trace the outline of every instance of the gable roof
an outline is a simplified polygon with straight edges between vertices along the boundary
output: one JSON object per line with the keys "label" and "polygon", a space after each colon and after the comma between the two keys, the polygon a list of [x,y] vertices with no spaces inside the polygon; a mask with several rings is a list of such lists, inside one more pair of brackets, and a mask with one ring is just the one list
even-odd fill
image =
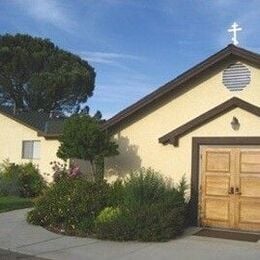
{"label": "gable roof", "polygon": [[186,89],[184,84],[197,77],[202,73],[210,69],[217,64],[229,58],[236,58],[248,61],[250,63],[260,66],[260,55],[234,45],[230,43],[230,45],[211,56],[194,67],[185,72],[173,80],[160,87],[156,90],[120,112],[108,120],[103,124],[103,129],[109,129],[115,127],[126,119],[135,115],[140,111],[152,104],[158,101],[170,93],[176,93],[181,89]]}
{"label": "gable roof", "polygon": [[230,111],[237,107],[247,111],[257,116],[260,116],[260,107],[251,104],[243,100],[236,97],[234,97],[221,104],[192,120],[175,129],[170,132],[159,138],[159,142],[165,145],[166,144],[173,144],[174,146],[178,146],[178,144],[179,138],[189,133],[197,128],[218,117],[229,111]]}
{"label": "gable roof", "polygon": [[59,118],[55,118],[51,119],[48,113],[44,112],[35,111],[27,112],[21,112],[13,113],[13,109],[6,107],[0,107],[0,113],[34,130],[38,133],[39,136],[43,136],[47,138],[56,138],[60,136],[62,132],[63,128],[64,119]]}

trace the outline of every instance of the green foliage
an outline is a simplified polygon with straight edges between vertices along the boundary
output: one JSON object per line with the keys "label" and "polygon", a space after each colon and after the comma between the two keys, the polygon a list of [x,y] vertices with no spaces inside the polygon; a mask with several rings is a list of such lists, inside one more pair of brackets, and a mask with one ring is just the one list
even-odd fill
{"label": "green foliage", "polygon": [[13,165],[14,164],[10,164],[6,161],[1,165],[0,176],[0,196],[21,196],[21,189],[22,185],[18,177],[20,174],[20,172],[18,167]]}
{"label": "green foliage", "polygon": [[67,163],[63,164],[59,162],[55,161],[54,161],[49,164],[52,166],[52,170],[54,171],[53,176],[53,180],[54,182],[58,182],[63,179],[71,179],[82,178],[86,178],[86,175],[83,175],[81,171],[79,166],[73,163],[70,164],[69,168],[67,168]]}
{"label": "green foliage", "polygon": [[101,129],[99,120],[93,117],[86,115],[76,114],[65,120],[63,134],[60,140],[61,144],[57,152],[57,156],[63,159],[74,158],[87,160],[91,163],[92,169],[93,179],[96,181],[102,181],[104,177],[104,158],[118,154],[118,146],[114,142],[110,140],[110,136],[106,132]]}
{"label": "green foliage", "polygon": [[87,62],[79,57],[61,49],[54,45],[50,40],[21,34],[12,35],[7,34],[0,36],[0,80],[1,104],[15,105],[17,109],[37,110],[41,109],[47,112],[54,110],[62,111],[65,110],[73,112],[78,105],[85,102],[93,93],[94,88],[95,74],[94,70]]}
{"label": "green foliage", "polygon": [[164,194],[167,190],[163,177],[153,170],[151,169],[145,169],[143,168],[139,170],[131,173],[129,177],[126,179],[125,184],[124,205],[127,207],[132,209],[139,208],[145,205],[159,202]]}
{"label": "green foliage", "polygon": [[124,198],[124,190],[125,188],[122,180],[117,180],[111,184],[110,185],[110,190],[108,200],[108,204],[112,207],[117,207],[121,205],[122,205]]}
{"label": "green foliage", "polygon": [[65,162],[64,164],[56,161],[52,161],[51,163],[50,161],[51,168],[52,166],[53,173],[52,178],[53,176],[53,182],[58,182],[63,179],[68,178],[68,174],[67,165]]}
{"label": "green foliage", "polygon": [[33,206],[33,201],[32,203],[31,199],[25,198],[15,197],[9,196],[5,196],[7,197],[0,197],[0,213],[3,212],[19,209],[26,208]]}
{"label": "green foliage", "polygon": [[25,163],[27,164],[19,165],[20,169],[19,180],[22,185],[21,194],[24,197],[38,197],[47,186],[45,181],[41,174],[40,174],[38,169],[31,163]]}
{"label": "green foliage", "polygon": [[105,209],[97,216],[95,223],[95,231],[98,238],[105,239],[125,241],[126,240],[134,240],[137,238],[136,231],[136,218],[133,216],[131,216],[131,212],[128,211],[123,208],[119,207],[116,208],[110,207]]}
{"label": "green foliage", "polygon": [[112,222],[116,219],[117,219],[120,214],[121,216],[121,210],[119,208],[107,207],[100,212],[100,213],[96,219],[97,226],[99,223],[103,223]]}
{"label": "green foliage", "polygon": [[116,212],[118,214],[112,214],[113,217],[107,218],[102,217],[102,212],[98,217],[96,223],[96,230],[98,237],[107,239],[120,240],[162,241],[171,239],[178,235],[183,231],[185,222],[185,211],[186,205],[184,195],[185,182],[184,178],[176,188],[169,182],[165,181],[160,175],[151,169],[142,169],[131,174],[124,184],[124,188],[123,199]]}
{"label": "green foliage", "polygon": [[98,183],[89,182],[84,179],[61,179],[59,182],[55,183],[39,198],[35,202],[35,208],[29,213],[27,218],[30,223],[59,229],[60,230],[64,229],[68,234],[85,234],[91,232],[96,217],[103,208],[107,206],[107,199],[109,190],[109,186],[104,183]]}
{"label": "green foliage", "polygon": [[89,182],[82,178],[61,178],[59,181],[52,184],[41,197],[36,200],[34,209],[28,215],[28,221],[33,224],[41,225],[59,231],[64,230],[66,234],[79,235],[85,235],[94,233],[99,238],[117,240],[165,241],[173,238],[182,233],[185,225],[186,210],[185,193],[187,186],[184,177],[179,184],[174,186],[171,182],[166,180],[156,172],[151,169],[141,169],[132,173],[124,182],[118,181],[110,185],[103,182]]}
{"label": "green foliage", "polygon": [[0,194],[6,196],[8,195],[13,196],[30,197],[34,197],[39,196],[42,192],[47,186],[45,181],[39,172],[39,171],[32,163],[18,164],[10,163],[6,161],[1,165],[0,176]]}

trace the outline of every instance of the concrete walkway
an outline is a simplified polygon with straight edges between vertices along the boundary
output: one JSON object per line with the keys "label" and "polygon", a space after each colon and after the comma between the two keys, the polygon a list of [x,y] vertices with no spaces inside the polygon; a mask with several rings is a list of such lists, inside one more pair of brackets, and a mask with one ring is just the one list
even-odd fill
{"label": "concrete walkway", "polygon": [[147,259],[151,260],[160,259],[176,259],[180,260],[184,259],[201,260],[201,259],[220,260],[233,259],[240,260],[260,260],[260,242],[256,243],[243,242],[210,238],[185,235],[179,239],[164,243],[117,242],[105,241],[87,238],[80,238],[70,237],[54,234],[40,227],[36,226],[28,225],[25,220],[25,215],[28,210],[17,210],[10,212],[0,214],[0,248],[6,249],[28,255],[32,255],[46,259],[77,260],[97,260],[101,259],[112,260],[126,260]]}
{"label": "concrete walkway", "polygon": [[0,249],[0,259],[3,260],[19,260],[17,259],[22,260],[47,260],[43,258],[39,258],[34,256],[26,255],[14,252],[12,252],[8,250],[6,250]]}

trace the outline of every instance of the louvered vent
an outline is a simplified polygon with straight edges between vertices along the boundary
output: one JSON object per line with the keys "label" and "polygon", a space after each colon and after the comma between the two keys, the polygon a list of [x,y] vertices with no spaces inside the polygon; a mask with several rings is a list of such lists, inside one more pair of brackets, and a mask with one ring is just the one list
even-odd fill
{"label": "louvered vent", "polygon": [[240,91],[242,90],[250,83],[251,79],[251,74],[249,70],[246,66],[241,63],[236,63],[228,66],[223,72],[223,84],[231,91]]}

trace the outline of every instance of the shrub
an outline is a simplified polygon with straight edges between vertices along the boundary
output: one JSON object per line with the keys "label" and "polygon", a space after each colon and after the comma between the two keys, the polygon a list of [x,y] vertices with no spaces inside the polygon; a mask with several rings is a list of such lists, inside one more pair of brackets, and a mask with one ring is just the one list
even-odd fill
{"label": "shrub", "polygon": [[52,166],[53,174],[53,182],[58,182],[62,179],[67,178],[68,174],[67,169],[66,170],[67,165],[65,163],[63,164],[59,162],[55,161],[51,161],[53,162],[50,162],[51,168]]}
{"label": "shrub", "polygon": [[130,216],[130,212],[122,208],[118,208],[108,207],[110,208],[106,208],[102,211],[101,212],[96,219],[95,224],[95,231],[98,238],[116,240],[134,240],[135,238],[135,228],[136,224],[135,222],[135,218],[134,218]]}
{"label": "shrub", "polygon": [[19,178],[21,185],[21,195],[24,197],[36,197],[40,195],[47,186],[46,182],[42,176],[39,172],[39,170],[31,163],[27,163],[19,166],[20,168],[20,173],[18,178]]}
{"label": "shrub", "polygon": [[118,216],[119,215],[121,214],[121,210],[119,208],[107,207],[103,209],[100,213],[96,219],[96,223],[100,223],[113,222]]}
{"label": "shrub", "polygon": [[99,238],[118,240],[131,240],[154,241],[159,241],[168,240],[177,236],[183,232],[185,220],[185,211],[186,205],[184,196],[186,187],[184,179],[181,182],[177,187],[173,186],[170,182],[165,180],[156,172],[151,169],[142,169],[131,174],[124,184],[124,191],[121,205],[117,208],[103,210],[96,220],[96,231]]}
{"label": "shrub", "polygon": [[40,174],[38,169],[31,163],[21,164],[10,163],[6,160],[2,165],[0,173],[0,194],[5,196],[9,195],[14,196],[30,197],[34,197],[39,196],[46,187],[46,183],[44,179]]}
{"label": "shrub", "polygon": [[177,235],[181,234],[184,228],[185,218],[184,214],[185,208],[184,206],[174,207],[174,205],[171,205],[162,201],[161,203],[156,203],[149,206],[145,206],[137,212],[134,212],[133,216],[135,216],[136,222],[136,233],[134,239],[145,241],[166,241],[177,236]]}
{"label": "shrub", "polygon": [[131,174],[124,182],[118,181],[110,185],[103,182],[89,182],[84,178],[66,175],[60,178],[49,187],[42,196],[37,199],[35,203],[35,207],[28,215],[27,219],[30,223],[44,226],[60,232],[63,231],[67,234],[76,235],[86,235],[94,233],[99,238],[105,239],[120,240],[163,241],[171,239],[182,233],[184,228],[186,212],[185,191],[187,187],[184,177],[179,184],[174,186],[171,182],[166,180],[156,172],[151,169],[142,169]]}
{"label": "shrub", "polygon": [[9,163],[10,162],[6,161],[0,166],[2,167],[0,171],[0,195],[3,196],[21,196],[21,189],[22,185],[19,178],[18,177],[20,173],[20,170],[18,166],[13,164],[9,164]]}
{"label": "shrub", "polygon": [[61,230],[64,229],[69,234],[77,234],[81,235],[91,232],[93,227],[95,218],[103,208],[107,206],[107,200],[109,188],[108,184],[104,183],[96,184],[98,183],[89,182],[84,179],[71,179],[65,178],[54,184],[45,192],[43,196],[37,199],[35,203],[35,208],[29,213],[27,218],[30,223],[49,227]]}
{"label": "shrub", "polygon": [[108,200],[108,204],[112,207],[117,207],[122,204],[124,195],[124,186],[122,180],[116,180],[116,181],[111,184],[110,183],[110,188]]}
{"label": "shrub", "polygon": [[54,161],[49,164],[52,166],[52,170],[54,171],[53,176],[53,180],[54,182],[58,182],[63,179],[68,179],[79,178],[84,177],[81,171],[79,166],[75,164],[71,164],[69,168],[67,170],[67,164],[65,163],[63,164],[59,162],[55,161]]}

